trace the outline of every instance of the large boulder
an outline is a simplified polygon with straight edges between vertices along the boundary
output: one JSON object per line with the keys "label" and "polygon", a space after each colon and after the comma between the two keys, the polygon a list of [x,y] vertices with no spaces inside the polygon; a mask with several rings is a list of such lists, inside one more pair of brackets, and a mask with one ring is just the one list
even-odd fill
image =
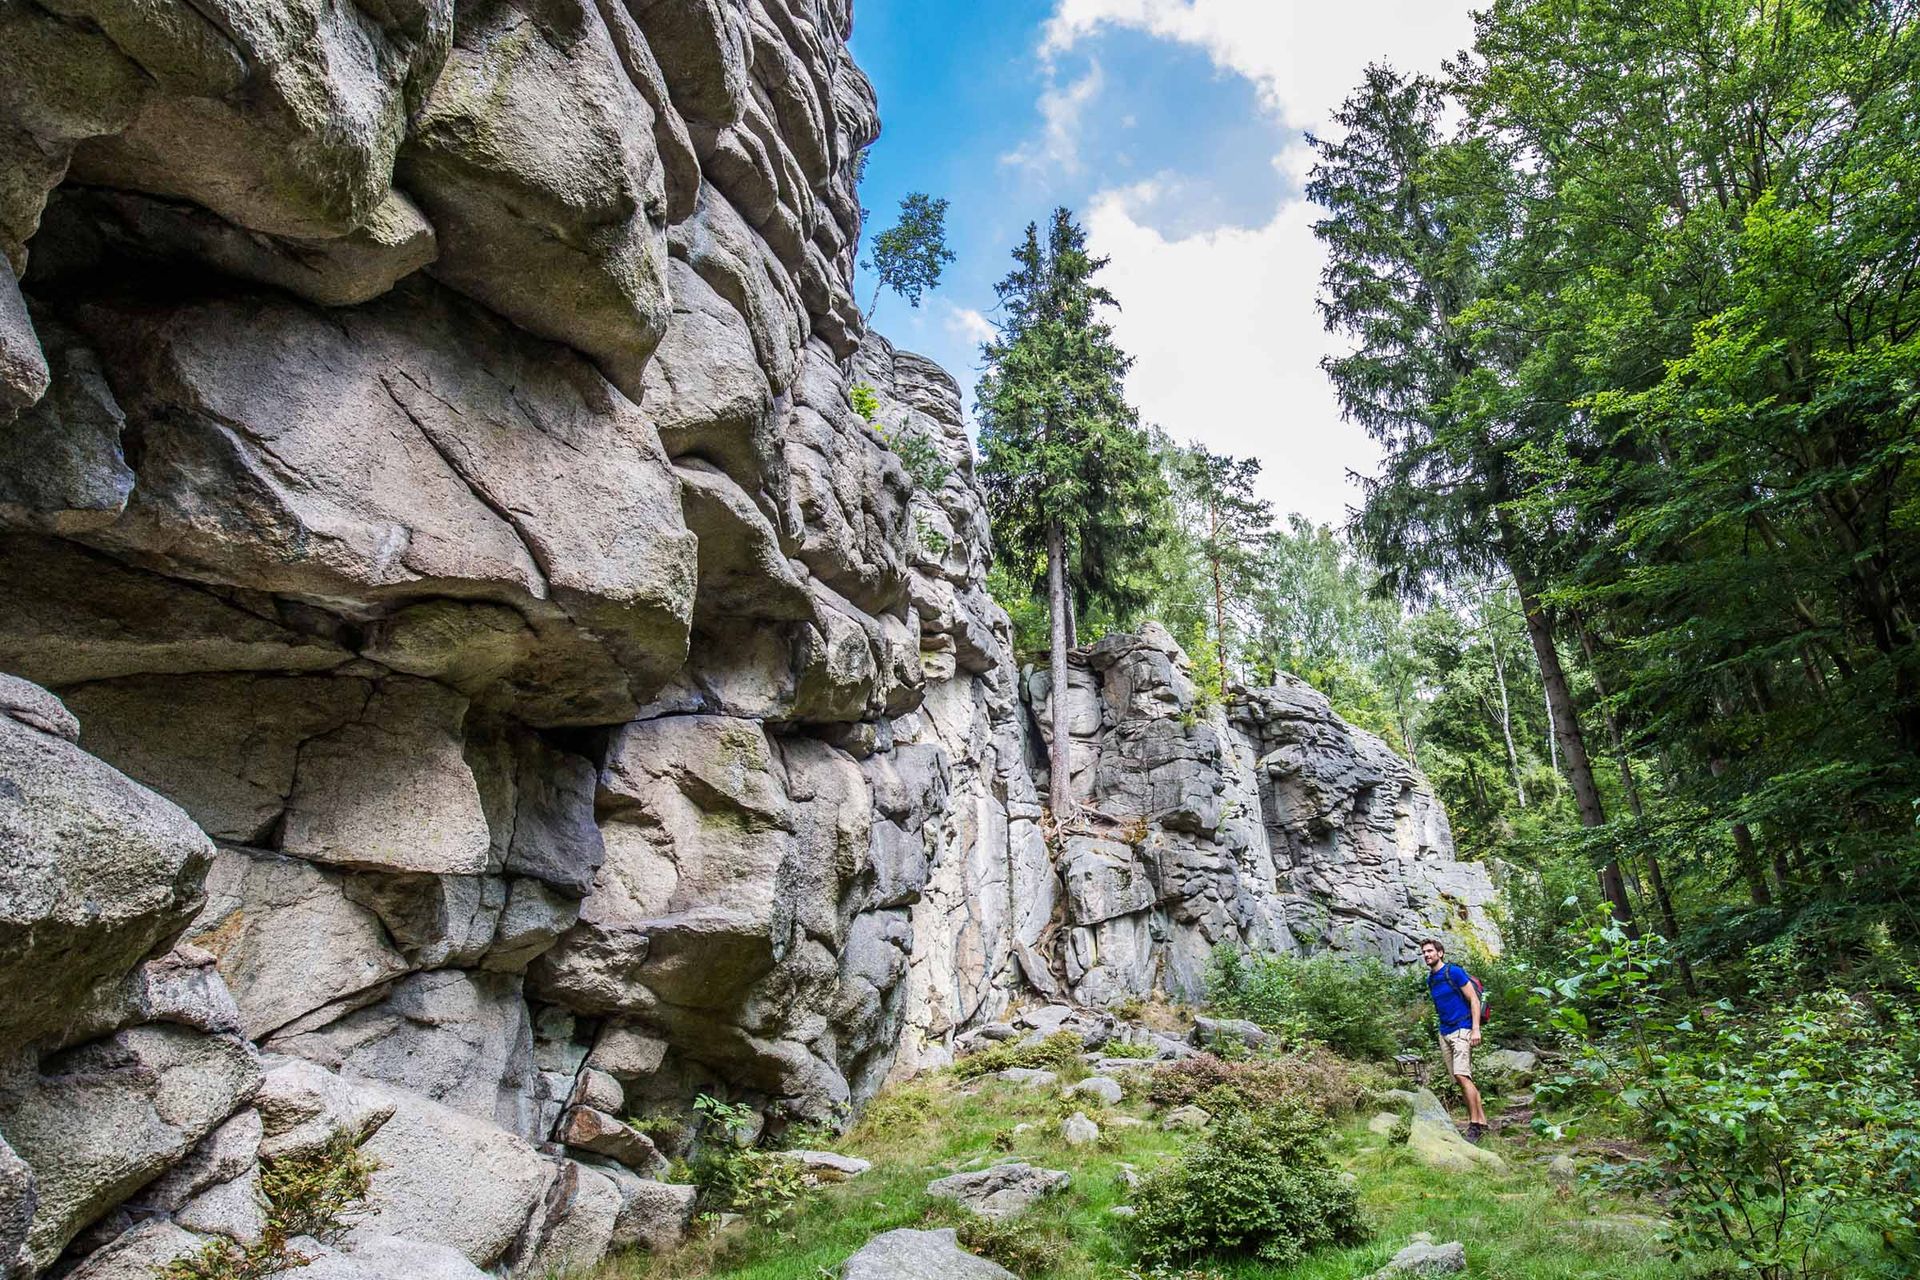
{"label": "large boulder", "polygon": [[78,1232],[178,1161],[253,1096],[261,1081],[261,1068],[251,1044],[231,1035],[209,1035],[181,1026],[153,1025],[135,1028],[46,1057],[30,1077],[0,1089],[0,1131],[34,1173],[38,1202],[27,1242],[37,1266],[48,1266]]}
{"label": "large boulder", "polygon": [[[178,933],[199,906],[199,884],[212,854],[211,843],[180,809],[74,745],[66,715],[51,698],[26,699],[17,692],[8,697],[14,711],[0,715],[0,991],[0,1043],[16,1047],[55,1030],[99,985],[119,979],[162,943]],[[9,689],[31,688],[12,681]]]}
{"label": "large boulder", "polygon": [[556,1166],[527,1141],[495,1125],[402,1090],[387,1088],[375,1092],[392,1110],[391,1115],[359,1149],[377,1163],[367,1201],[367,1214],[356,1221],[356,1235],[391,1235],[449,1247],[480,1268],[498,1262],[519,1237],[559,1172]]}

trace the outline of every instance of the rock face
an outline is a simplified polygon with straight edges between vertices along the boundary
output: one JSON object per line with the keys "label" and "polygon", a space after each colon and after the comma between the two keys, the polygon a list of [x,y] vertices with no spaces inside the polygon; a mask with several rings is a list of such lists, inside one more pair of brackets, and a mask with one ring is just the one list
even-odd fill
{"label": "rock face", "polygon": [[[1110,635],[1075,658],[1068,689],[1075,793],[1088,807],[1086,816],[1065,835],[1061,856],[1063,938],[1054,959],[1057,978],[1076,1000],[1099,1004],[1160,989],[1193,999],[1204,992],[1205,966],[1215,946],[1277,951],[1332,950],[1412,964],[1422,935],[1436,933],[1497,954],[1501,938],[1487,910],[1496,895],[1483,866],[1455,861],[1446,814],[1422,776],[1376,738],[1342,722],[1319,693],[1289,676],[1273,688],[1234,689],[1225,707],[1200,705],[1185,656],[1164,629],[1149,623],[1139,635]],[[1025,684],[1034,713],[1036,750],[1049,731],[1051,688],[1045,672],[1028,671]],[[1222,1024],[1236,1038],[1259,1029]]]}
{"label": "rock face", "polygon": [[[1006,618],[983,588],[992,551],[957,384],[866,329],[850,290],[861,218],[854,177],[878,126],[871,87],[847,54],[847,0],[209,0],[190,6],[67,0],[0,7],[0,860],[0,1276],[145,1274],[215,1235],[256,1235],[262,1168],[356,1144],[381,1164],[355,1238],[312,1250],[315,1275],[546,1275],[622,1247],[671,1248],[689,1229],[691,1191],[653,1179],[690,1145],[846,1117],[891,1073],[949,1060],[956,1038],[1032,996],[1097,1003],[1157,986],[1184,992],[1215,942],[1402,951],[1418,928],[1482,926],[1483,879],[1449,861],[1444,817],[1414,774],[1297,688],[1252,693],[1225,713],[1194,714],[1179,655],[1161,636],[1114,638],[1075,666],[1075,748],[1082,791],[1120,820],[1049,849],[1038,799],[1037,686],[1022,689]],[[700,1132],[698,1093],[745,1105],[743,1133]],[[892,445],[912,438],[938,463],[910,474]]]}

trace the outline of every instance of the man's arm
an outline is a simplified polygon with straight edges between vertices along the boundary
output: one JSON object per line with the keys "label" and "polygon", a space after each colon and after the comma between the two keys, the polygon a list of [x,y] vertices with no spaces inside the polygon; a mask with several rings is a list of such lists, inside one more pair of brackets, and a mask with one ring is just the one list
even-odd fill
{"label": "man's arm", "polygon": [[1478,990],[1469,979],[1460,988],[1470,1007],[1471,1021],[1470,1043],[1477,1045],[1482,1041],[1481,1027],[1482,1007]]}

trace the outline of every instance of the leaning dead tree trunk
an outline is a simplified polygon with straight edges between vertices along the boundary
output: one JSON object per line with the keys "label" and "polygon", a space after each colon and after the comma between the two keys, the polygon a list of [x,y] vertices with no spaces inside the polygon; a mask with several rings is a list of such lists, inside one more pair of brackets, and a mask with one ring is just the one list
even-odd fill
{"label": "leaning dead tree trunk", "polygon": [[1067,655],[1070,647],[1064,530],[1058,522],[1052,522],[1047,530],[1047,578],[1050,620],[1050,669],[1051,689],[1049,703],[1052,741],[1050,752],[1050,804],[1056,823],[1065,821],[1073,809],[1070,756]]}

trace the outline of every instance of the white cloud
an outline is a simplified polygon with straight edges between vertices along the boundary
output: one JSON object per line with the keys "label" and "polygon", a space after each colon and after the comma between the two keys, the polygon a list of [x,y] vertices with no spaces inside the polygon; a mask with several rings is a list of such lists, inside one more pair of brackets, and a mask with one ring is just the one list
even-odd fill
{"label": "white cloud", "polygon": [[1039,170],[1051,169],[1068,173],[1078,172],[1082,167],[1079,144],[1082,124],[1088,108],[1104,89],[1104,74],[1099,62],[1093,61],[1083,76],[1063,86],[1054,82],[1043,92],[1037,104],[1043,123],[1041,136],[1002,156],[1003,163]]}
{"label": "white cloud", "polygon": [[945,330],[956,339],[976,348],[996,336],[997,332],[993,325],[980,311],[960,306],[944,299],[939,299],[945,311],[943,322]]}
{"label": "white cloud", "polygon": [[1044,25],[1040,53],[1050,60],[1106,27],[1128,28],[1203,50],[1218,69],[1244,76],[1258,88],[1265,104],[1292,125],[1309,128],[1322,122],[1354,86],[1367,62],[1385,60],[1405,69],[1437,70],[1441,60],[1470,42],[1469,10],[1478,0],[1348,0],[1336,5],[1314,0],[1057,0],[1053,15]]}
{"label": "white cloud", "polygon": [[[1324,255],[1310,228],[1319,211],[1294,197],[1282,202],[1263,226],[1222,226],[1187,236],[1158,230],[1155,206],[1179,195],[1168,178],[1097,192],[1089,206],[1087,224],[1092,246],[1112,259],[1104,280],[1123,305],[1116,325],[1119,342],[1136,358],[1128,389],[1144,417],[1182,441],[1198,438],[1214,449],[1263,461],[1262,491],[1281,512],[1298,511],[1316,520],[1339,522],[1362,495],[1346,473],[1370,473],[1378,466],[1379,450],[1360,428],[1345,422],[1319,362],[1337,343],[1323,328],[1315,302]],[[1270,161],[1298,187],[1313,159],[1296,129],[1325,129],[1333,111],[1373,60],[1430,73],[1471,39],[1470,0],[1349,0],[1334,6],[1311,0],[1057,0],[1038,52],[1049,64],[1110,28],[1125,28],[1204,51],[1216,69],[1250,80],[1287,137]]]}
{"label": "white cloud", "polygon": [[1262,459],[1262,492],[1282,513],[1298,511],[1318,521],[1339,522],[1360,496],[1345,478],[1349,468],[1365,472],[1377,464],[1378,452],[1359,429],[1345,423],[1317,361],[1334,346],[1313,305],[1320,263],[1310,231],[1316,212],[1302,202],[1287,203],[1266,226],[1221,228],[1182,238],[1168,238],[1138,217],[1142,204],[1161,194],[1155,183],[1145,183],[1098,197],[1086,216],[1092,248],[1112,259],[1102,279],[1122,304],[1115,331],[1122,347],[1137,358],[1127,386],[1144,419],[1160,426],[1180,442],[1196,438],[1217,451]]}

